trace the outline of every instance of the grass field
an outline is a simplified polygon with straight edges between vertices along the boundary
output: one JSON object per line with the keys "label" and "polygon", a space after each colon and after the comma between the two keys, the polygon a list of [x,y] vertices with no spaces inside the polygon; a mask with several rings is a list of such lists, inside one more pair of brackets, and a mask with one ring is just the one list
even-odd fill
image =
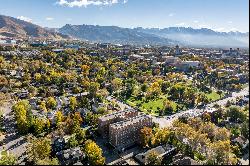
{"label": "grass field", "polygon": [[[131,106],[138,106],[139,109],[143,112],[154,115],[159,116],[159,110],[162,110],[164,106],[163,103],[166,98],[167,98],[167,94],[166,96],[162,96],[157,99],[148,101],[148,102],[140,100],[136,100],[136,99],[132,97],[125,102]],[[177,103],[173,102],[172,102],[174,110],[175,111],[176,111]]]}
{"label": "grass field", "polygon": [[223,93],[220,98],[220,95],[214,91],[211,92],[213,93],[208,94],[207,92],[206,96],[207,96],[209,100],[214,101],[218,100],[219,99],[222,97],[224,97],[224,95]]}
{"label": "grass field", "polygon": [[[163,104],[164,100],[168,98],[168,95],[163,95],[165,96],[161,96],[157,99],[147,101],[143,100],[144,99],[139,100],[134,97],[129,98],[131,99],[126,100],[126,103],[131,106],[133,107],[137,106],[135,107],[139,108],[142,112],[147,113],[153,115],[159,116],[159,110],[162,110],[164,106]],[[209,94],[207,93],[205,94],[208,98],[211,101],[215,101],[219,99],[225,95],[223,93],[221,97],[220,96],[220,95],[215,92],[217,91],[211,91],[213,92]],[[178,104],[176,102],[172,102],[174,110],[175,113]]]}

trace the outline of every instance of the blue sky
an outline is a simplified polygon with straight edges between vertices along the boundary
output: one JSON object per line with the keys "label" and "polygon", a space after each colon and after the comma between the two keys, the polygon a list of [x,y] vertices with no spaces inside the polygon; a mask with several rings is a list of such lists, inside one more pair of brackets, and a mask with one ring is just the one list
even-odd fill
{"label": "blue sky", "polygon": [[204,27],[213,29],[219,31],[234,31],[249,32],[249,0],[0,0],[0,14],[16,17],[33,22],[44,27],[60,27],[68,23],[71,24],[83,24],[114,25],[124,27],[157,27],[161,28],[175,26],[179,26],[199,28]]}

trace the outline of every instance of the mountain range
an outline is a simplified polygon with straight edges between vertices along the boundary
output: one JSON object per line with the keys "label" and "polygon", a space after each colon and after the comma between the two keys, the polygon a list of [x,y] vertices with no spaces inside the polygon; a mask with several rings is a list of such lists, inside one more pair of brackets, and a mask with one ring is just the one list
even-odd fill
{"label": "mountain range", "polygon": [[34,37],[39,38],[56,39],[60,39],[69,38],[67,37],[69,36],[58,33],[49,31],[44,28],[34,24],[22,20],[7,16],[0,15],[0,38],[1,36],[5,37],[20,38]]}
{"label": "mountain range", "polygon": [[108,26],[80,25],[70,25],[68,24],[58,29],[58,32],[80,39],[85,40],[97,42],[113,43],[124,44],[134,44],[138,45],[142,44],[143,45],[147,44],[158,45],[172,45],[178,42],[173,40],[172,40],[152,34],[142,32],[127,28],[122,28],[115,26]]}
{"label": "mountain range", "polygon": [[192,46],[215,47],[248,47],[249,43],[249,32],[245,33],[237,32],[217,32],[213,30],[206,28],[197,29],[182,27],[172,27],[161,29],[156,28],[146,29],[139,27],[141,28],[135,28],[135,30],[140,32],[157,35],[158,36],[170,39],[179,41],[180,42],[185,44],[183,45]]}
{"label": "mountain range", "polygon": [[130,44],[143,45],[147,44],[152,45],[173,45],[178,44],[184,46],[211,47],[248,47],[249,43],[249,33],[233,32],[219,32],[206,28],[196,29],[192,28],[180,27],[171,27],[162,29],[156,28],[144,28],[140,27],[136,28],[123,28],[116,26],[83,25],[73,25],[67,24],[60,28],[43,28],[37,25],[11,17],[0,15],[0,36],[15,37],[38,37],[42,38],[63,39],[73,38],[77,39],[86,40],[93,42],[113,43],[118,44]]}

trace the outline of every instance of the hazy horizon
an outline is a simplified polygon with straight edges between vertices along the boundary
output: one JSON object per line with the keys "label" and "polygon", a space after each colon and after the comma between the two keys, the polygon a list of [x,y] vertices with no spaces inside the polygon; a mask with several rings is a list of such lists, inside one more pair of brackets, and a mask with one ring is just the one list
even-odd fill
{"label": "hazy horizon", "polygon": [[249,32],[249,0],[209,0],[205,1],[195,0],[137,0],[35,0],[0,0],[0,14],[10,16],[34,23],[43,27],[58,28],[67,24],[76,25],[84,25],[117,26],[125,28],[137,28],[135,27],[152,28],[185,27],[190,27],[196,29],[207,28],[219,32],[231,32],[229,31]]}

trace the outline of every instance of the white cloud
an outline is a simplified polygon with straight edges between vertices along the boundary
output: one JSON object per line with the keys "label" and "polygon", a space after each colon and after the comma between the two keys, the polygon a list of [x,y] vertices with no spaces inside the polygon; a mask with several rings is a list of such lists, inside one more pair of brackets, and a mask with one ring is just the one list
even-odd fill
{"label": "white cloud", "polygon": [[186,26],[186,23],[184,22],[182,22],[174,25],[178,26]]}
{"label": "white cloud", "polygon": [[195,23],[199,23],[199,21],[197,20],[192,21]]}
{"label": "white cloud", "polygon": [[24,16],[18,16],[17,18],[24,21],[28,22],[32,22],[32,19]]}
{"label": "white cloud", "polygon": [[231,28],[230,31],[235,31],[233,32],[238,31],[240,31],[236,28]]}
{"label": "white cloud", "polygon": [[167,16],[172,17],[176,14],[175,13],[171,13]]}
{"label": "white cloud", "polygon": [[47,21],[53,21],[55,19],[51,17],[47,17],[46,20]]}
{"label": "white cloud", "polygon": [[63,0],[58,0],[56,4],[63,6],[74,7],[86,7],[90,5],[101,6],[106,6],[116,4],[120,2],[120,1],[124,4],[128,2],[128,0]]}
{"label": "white cloud", "polygon": [[234,23],[231,21],[226,22],[229,24],[230,24]]}

